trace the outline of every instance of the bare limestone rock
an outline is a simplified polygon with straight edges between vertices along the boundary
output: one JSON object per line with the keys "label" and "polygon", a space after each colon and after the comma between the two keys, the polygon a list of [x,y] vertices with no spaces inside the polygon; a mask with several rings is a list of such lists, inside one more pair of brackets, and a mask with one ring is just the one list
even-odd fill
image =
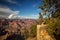
{"label": "bare limestone rock", "polygon": [[46,25],[42,24],[41,25],[37,25],[37,40],[56,40],[50,36],[46,29]]}

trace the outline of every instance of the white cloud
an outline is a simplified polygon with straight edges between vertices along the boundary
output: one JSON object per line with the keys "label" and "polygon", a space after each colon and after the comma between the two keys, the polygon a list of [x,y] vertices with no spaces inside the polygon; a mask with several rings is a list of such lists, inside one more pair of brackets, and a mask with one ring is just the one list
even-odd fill
{"label": "white cloud", "polygon": [[17,10],[14,11],[7,7],[0,7],[0,18],[2,16],[8,18],[6,17],[11,18],[16,18],[27,19],[37,19],[38,17],[38,15],[33,14],[25,16],[22,16],[18,15],[20,11],[15,11]]}
{"label": "white cloud", "polygon": [[23,16],[18,16],[19,18],[24,19],[38,19],[38,16],[40,15],[31,14],[33,15]]}
{"label": "white cloud", "polygon": [[16,10],[11,10],[11,9],[5,6],[0,5],[0,17],[11,18],[17,18],[28,19],[37,19],[38,17],[38,15],[34,14],[29,15],[25,16],[17,15],[21,12]]}
{"label": "white cloud", "polygon": [[17,4],[17,2],[12,0],[5,0],[8,2],[13,4]]}
{"label": "white cloud", "polygon": [[12,14],[16,15],[15,16],[19,14],[20,11],[16,11],[15,9],[15,11],[10,9],[11,8],[5,7],[0,7],[0,16],[7,17]]}

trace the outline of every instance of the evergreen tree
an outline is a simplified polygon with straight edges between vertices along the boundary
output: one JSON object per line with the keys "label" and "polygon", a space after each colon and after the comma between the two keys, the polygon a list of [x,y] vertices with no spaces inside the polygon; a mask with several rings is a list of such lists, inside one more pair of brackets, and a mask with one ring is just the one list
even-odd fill
{"label": "evergreen tree", "polygon": [[42,24],[43,20],[43,16],[40,12],[39,14],[39,24]]}
{"label": "evergreen tree", "polygon": [[[49,33],[49,34],[53,34],[55,36],[56,40],[60,40],[60,36],[57,35],[60,35],[60,31],[59,33],[60,29],[60,20],[59,22],[60,18],[60,0],[42,0],[43,4],[43,5],[38,8],[42,9],[44,15],[42,16],[46,15],[48,17],[45,21],[46,25],[47,23],[48,28],[47,29]],[[50,19],[49,20],[49,18],[50,18]],[[59,23],[59,24],[58,25],[58,23]]]}

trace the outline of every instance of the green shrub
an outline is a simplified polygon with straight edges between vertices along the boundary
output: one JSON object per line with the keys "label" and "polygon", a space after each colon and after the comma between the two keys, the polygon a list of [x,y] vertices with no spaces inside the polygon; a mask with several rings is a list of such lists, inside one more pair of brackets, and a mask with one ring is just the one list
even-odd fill
{"label": "green shrub", "polygon": [[31,28],[30,33],[30,37],[36,37],[36,25],[33,25]]}

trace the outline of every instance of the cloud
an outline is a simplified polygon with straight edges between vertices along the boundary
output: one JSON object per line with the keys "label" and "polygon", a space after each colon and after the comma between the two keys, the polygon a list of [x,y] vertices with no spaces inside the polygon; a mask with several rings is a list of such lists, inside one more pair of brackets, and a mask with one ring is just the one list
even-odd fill
{"label": "cloud", "polygon": [[26,16],[21,15],[17,15],[21,12],[17,10],[13,10],[6,6],[0,5],[0,17],[9,18],[16,18],[21,19],[19,18],[24,19],[37,19],[38,17],[39,16],[35,14],[27,15],[28,16],[24,15]]}
{"label": "cloud", "polygon": [[19,14],[20,11],[14,10],[9,9],[11,8],[5,7],[0,6],[0,18],[1,16],[6,18],[12,14],[16,15]]}
{"label": "cloud", "polygon": [[11,10],[11,9],[5,6],[6,7],[2,7],[0,4],[0,17],[9,18],[11,18],[15,19],[13,18],[24,19],[37,19],[38,17],[38,15],[33,14],[25,16],[19,15],[17,15],[21,12],[16,10]]}
{"label": "cloud", "polygon": [[17,4],[17,2],[13,0],[7,0],[5,1],[13,4]]}
{"label": "cloud", "polygon": [[38,19],[39,15],[40,14],[33,14],[29,16],[34,19]]}
{"label": "cloud", "polygon": [[25,19],[38,19],[38,16],[40,15],[30,14],[32,15],[24,16],[18,16],[18,18]]}

